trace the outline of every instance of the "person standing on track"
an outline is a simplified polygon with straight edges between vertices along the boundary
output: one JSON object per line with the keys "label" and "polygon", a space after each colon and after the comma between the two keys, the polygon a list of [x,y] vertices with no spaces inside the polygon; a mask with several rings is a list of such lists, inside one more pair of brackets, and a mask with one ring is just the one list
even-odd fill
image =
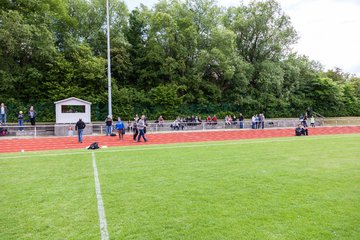
{"label": "person standing on track", "polygon": [[136,139],[138,135],[139,132],[138,131],[137,125],[139,120],[138,116],[136,115],[134,119],[133,128],[133,141],[136,141]]}
{"label": "person standing on track", "polygon": [[115,127],[118,131],[120,141],[121,140],[123,140],[123,137],[125,133],[125,127],[123,122],[122,122],[120,117],[118,117],[118,121],[116,123]]}
{"label": "person standing on track", "polygon": [[78,122],[77,122],[75,126],[75,130],[79,131],[78,132],[78,142],[81,143],[83,142],[83,130],[85,129],[86,125],[82,120],[81,117]]}
{"label": "person standing on track", "polygon": [[105,121],[106,127],[106,136],[111,136],[113,123],[112,116],[110,115],[109,114]]}
{"label": "person standing on track", "polygon": [[147,140],[145,136],[144,130],[145,126],[146,128],[145,115],[142,115],[141,118],[138,123],[137,126],[139,133],[137,141],[140,142],[141,137],[143,137],[144,141],[147,142]]}

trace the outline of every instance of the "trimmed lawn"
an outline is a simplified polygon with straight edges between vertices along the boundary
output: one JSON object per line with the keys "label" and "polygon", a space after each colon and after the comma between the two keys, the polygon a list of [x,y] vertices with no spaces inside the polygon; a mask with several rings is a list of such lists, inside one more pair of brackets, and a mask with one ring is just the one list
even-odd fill
{"label": "trimmed lawn", "polygon": [[0,239],[100,239],[96,197],[94,189],[94,181],[91,157],[90,155],[76,155],[53,157],[23,157],[16,159],[2,159],[0,154],[0,166],[1,198],[0,210],[1,214],[0,219]]}
{"label": "trimmed lawn", "polygon": [[[302,137],[163,145],[112,148],[95,151],[104,205],[110,239],[327,239],[360,239],[360,135],[338,135],[334,136]],[[91,155],[89,151],[59,151],[0,155],[0,198],[0,239],[100,239],[100,232]]]}

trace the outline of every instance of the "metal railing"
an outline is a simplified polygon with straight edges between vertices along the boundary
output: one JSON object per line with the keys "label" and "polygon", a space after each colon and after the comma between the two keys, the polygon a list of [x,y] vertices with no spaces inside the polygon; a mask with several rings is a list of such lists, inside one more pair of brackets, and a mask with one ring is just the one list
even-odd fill
{"label": "metal railing", "polygon": [[[236,121],[231,124],[225,124],[224,120],[219,120],[216,124],[204,122],[179,122],[178,127],[174,126],[174,122],[154,123],[148,122],[146,130],[150,133],[161,132],[192,131],[203,131],[212,130],[240,129],[240,122]],[[73,136],[77,133],[74,129],[75,124],[68,124],[58,125],[51,124],[18,126],[14,124],[10,124],[8,125],[1,125],[0,130],[5,129],[7,133],[6,136],[29,136],[33,137],[44,136],[52,136],[56,135],[55,128],[61,128],[62,136],[69,136],[71,132],[67,130],[71,125],[72,129]],[[264,122],[264,129],[273,128],[278,128],[295,127],[301,122],[297,119],[269,119]],[[104,123],[94,123],[89,125],[83,134],[105,135],[106,127]],[[253,129],[253,122],[247,120],[242,123],[243,129]],[[132,124],[129,126],[125,122],[125,126],[128,133],[133,133]],[[321,126],[326,125],[323,120],[319,121],[316,121],[316,126]],[[256,125],[255,129],[262,129],[261,123]],[[336,122],[335,125],[341,125],[340,123]]]}
{"label": "metal railing", "polygon": [[[189,131],[200,131],[213,130],[242,129],[262,129],[262,123],[255,123],[255,127],[253,127],[253,123],[248,120],[242,122],[242,128],[240,128],[240,121],[233,122],[232,124],[225,124],[225,121],[220,120],[216,124],[212,123],[202,122],[181,122],[175,125],[174,122],[152,123],[148,122],[146,128],[147,132],[151,133],[158,132],[166,132]],[[295,127],[301,123],[298,119],[290,119],[270,120],[272,119],[264,121],[264,128],[278,128]],[[103,124],[93,124],[93,133],[102,135],[105,134],[105,130],[106,126]],[[133,133],[132,122],[130,126],[125,126],[128,133]],[[316,126],[320,126],[322,122],[316,121]],[[308,120],[308,126],[310,123]]]}
{"label": "metal railing", "polygon": [[322,126],[345,126],[356,125],[360,125],[360,119],[351,119],[353,120],[347,119],[334,119],[326,118],[328,119],[323,119],[321,120]]}
{"label": "metal railing", "polygon": [[323,119],[324,119],[326,118],[322,115],[314,111],[312,112],[315,117],[319,117]]}
{"label": "metal railing", "polygon": [[10,125],[1,125],[0,128],[0,137],[2,134],[1,135],[2,130],[5,131],[5,136],[31,136],[35,137],[40,136],[49,136],[54,135],[54,125],[26,125],[22,126]]}

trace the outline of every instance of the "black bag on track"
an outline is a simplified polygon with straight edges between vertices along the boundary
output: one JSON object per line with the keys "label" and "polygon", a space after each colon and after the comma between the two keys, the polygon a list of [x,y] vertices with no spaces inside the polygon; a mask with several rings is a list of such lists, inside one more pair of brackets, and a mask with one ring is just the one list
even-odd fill
{"label": "black bag on track", "polygon": [[94,149],[92,150],[99,149],[100,148],[97,142],[95,142],[91,144],[88,148],[89,149]]}

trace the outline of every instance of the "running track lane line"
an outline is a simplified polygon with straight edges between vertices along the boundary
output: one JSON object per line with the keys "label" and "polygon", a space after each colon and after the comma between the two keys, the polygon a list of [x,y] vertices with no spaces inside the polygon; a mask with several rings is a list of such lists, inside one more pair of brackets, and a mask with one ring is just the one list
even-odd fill
{"label": "running track lane line", "polygon": [[109,238],[109,236],[107,228],[107,224],[105,215],[105,211],[101,193],[100,183],[98,175],[98,171],[97,169],[95,153],[93,151],[92,156],[92,160],[94,173],[95,187],[97,199],[98,207],[98,211],[100,224],[101,240],[108,240]]}
{"label": "running track lane line", "polygon": [[[8,138],[0,139],[0,153],[21,152],[24,150],[25,152],[32,151],[57,150],[70,149],[82,149],[94,142],[98,142],[101,146],[105,145],[109,147],[116,146],[125,146],[144,145],[144,143],[133,143],[131,134],[127,134],[125,137],[126,141],[120,141],[116,138],[101,136],[86,136],[85,140],[83,144],[79,144],[76,138],[68,137],[35,138]],[[173,132],[157,134],[149,134],[148,136],[150,141],[147,145],[189,142],[219,141],[226,140],[252,139],[261,138],[286,137],[294,136],[294,131],[291,127],[286,129],[271,129],[259,130],[245,129],[225,131],[181,132]],[[346,127],[329,127],[309,128],[309,135],[328,135],[360,133],[360,126],[348,126]]]}
{"label": "running track lane line", "polygon": [[[205,142],[192,142],[195,144],[187,145],[177,145],[173,143],[160,145],[152,144],[148,145],[144,148],[145,145],[140,145],[135,147],[129,148],[112,149],[106,148],[108,149],[97,152],[102,153],[127,152],[137,151],[156,150],[169,149],[184,148],[203,147],[216,146],[220,146],[242,144],[253,144],[264,143],[287,142],[296,141],[315,140],[320,139],[324,137],[334,139],[343,137],[342,133],[335,135],[321,135],[305,137],[293,137],[283,138],[279,137],[274,139],[275,138],[263,138],[263,140],[257,139],[239,139],[234,142],[231,140],[225,140],[218,142],[213,143],[204,141]],[[8,155],[2,156],[0,153],[0,159],[12,159],[23,158],[42,157],[57,156],[78,155],[82,155],[89,154],[89,152],[79,151],[59,153],[60,152],[52,153],[43,153],[40,151],[36,152],[28,152],[23,155]],[[240,141],[247,140],[243,142]]]}

